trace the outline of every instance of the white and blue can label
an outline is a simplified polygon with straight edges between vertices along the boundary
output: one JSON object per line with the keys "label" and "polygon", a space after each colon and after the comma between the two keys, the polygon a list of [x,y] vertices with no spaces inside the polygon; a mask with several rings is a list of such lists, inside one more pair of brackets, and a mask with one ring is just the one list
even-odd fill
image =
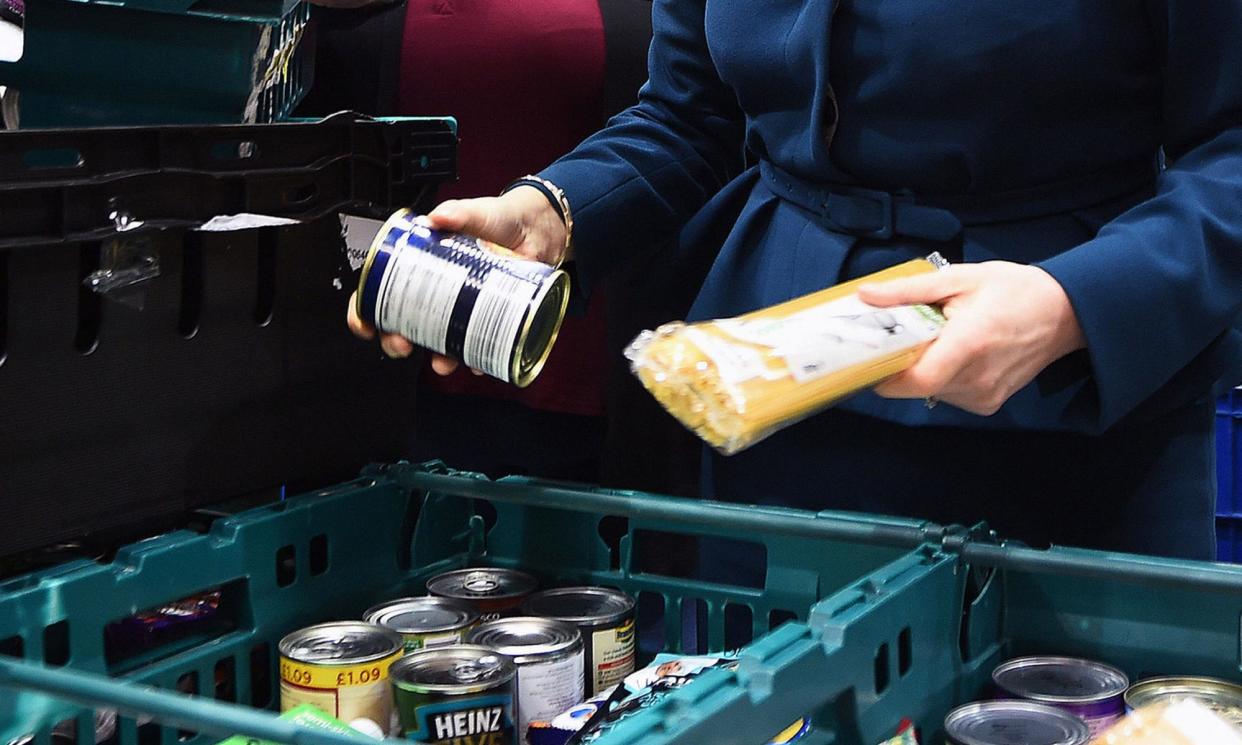
{"label": "white and blue can label", "polygon": [[469,367],[523,388],[538,376],[557,337],[569,298],[569,279],[565,272],[551,266],[487,247],[473,237],[435,230],[421,217],[405,209],[388,220],[377,235],[362,270],[357,297],[358,317],[384,332],[399,334],[418,346],[457,359]]}

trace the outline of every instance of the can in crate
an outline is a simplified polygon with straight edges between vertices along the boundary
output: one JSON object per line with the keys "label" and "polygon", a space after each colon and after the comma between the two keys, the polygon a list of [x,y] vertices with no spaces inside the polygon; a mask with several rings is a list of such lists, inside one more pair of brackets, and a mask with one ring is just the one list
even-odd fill
{"label": "can in crate", "polygon": [[468,644],[486,647],[513,659],[517,666],[516,720],[519,742],[528,743],[527,731],[531,722],[538,720],[548,721],[585,699],[584,660],[582,636],[575,626],[555,620],[535,617],[510,617],[488,622],[477,627],[468,638]]}
{"label": "can in crate", "polygon": [[967,704],[951,711],[945,719],[944,728],[948,745],[1086,745],[1091,739],[1091,731],[1085,722],[1063,709],[1035,702],[1018,700],[999,700]]}
{"label": "can in crate", "polygon": [[449,647],[425,649],[411,653],[393,665],[390,671],[401,734],[407,740],[424,743],[473,743],[477,745],[514,745],[514,706],[517,668],[512,660],[486,647],[460,645]]}
{"label": "can in crate", "polygon": [[583,636],[587,695],[593,696],[618,683],[634,671],[636,655],[635,612],[635,600],[621,591],[599,587],[569,587],[546,590],[530,596],[523,605],[524,615],[550,618],[575,625]]}
{"label": "can in crate", "polygon": [[363,616],[364,621],[386,627],[400,633],[405,640],[406,653],[425,648],[461,644],[470,630],[479,622],[480,614],[468,604],[447,598],[433,597],[415,597],[398,599],[372,607]]}
{"label": "can in crate", "polygon": [[1002,698],[1016,698],[1056,706],[1082,719],[1090,728],[1092,737],[1097,736],[1125,714],[1124,696],[1130,684],[1127,676],[1117,668],[1095,661],[1066,657],[1034,656],[1014,659],[1000,665],[993,672],[993,681]]}
{"label": "can in crate", "polygon": [[1132,711],[1150,704],[1190,698],[1202,703],[1232,725],[1242,730],[1242,685],[1219,679],[1203,677],[1178,677],[1153,677],[1130,686],[1124,697],[1127,711]]}
{"label": "can in crate", "polygon": [[331,622],[305,628],[285,636],[279,643],[281,711],[286,712],[304,704],[310,704],[349,725],[361,724],[371,731],[371,725],[386,733],[392,723],[393,701],[389,680],[389,669],[404,653],[405,641],[399,633],[381,626],[360,622]]}
{"label": "can in crate", "polygon": [[530,384],[542,369],[560,330],[569,299],[569,277],[563,270],[486,247],[473,237],[439,231],[408,209],[395,213],[380,229],[363,264],[356,300],[358,317],[379,330],[401,335],[417,346],[452,357],[477,370],[522,388]]}
{"label": "can in crate", "polygon": [[482,620],[487,621],[517,612],[523,602],[539,585],[533,576],[517,570],[501,568],[472,568],[451,571],[436,576],[427,581],[427,590],[432,596],[454,599],[471,605],[482,614]]}

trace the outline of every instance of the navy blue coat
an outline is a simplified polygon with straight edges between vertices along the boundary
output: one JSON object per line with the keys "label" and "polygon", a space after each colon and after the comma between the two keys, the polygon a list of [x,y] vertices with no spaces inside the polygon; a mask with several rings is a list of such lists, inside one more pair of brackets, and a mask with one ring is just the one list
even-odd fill
{"label": "navy blue coat", "polygon": [[[975,441],[1043,433],[1062,444],[1119,440],[1161,455],[1159,473],[1112,487],[1112,511],[1139,499],[1192,512],[1199,543],[1211,526],[1204,495],[1212,490],[1209,397],[1212,387],[1242,380],[1242,0],[1093,0],[930,3],[923,0],[656,0],[648,81],[637,104],[542,174],[565,189],[574,208],[579,269],[589,283],[640,246],[682,235],[683,247],[700,240],[694,226],[732,225],[692,312],[695,318],[731,315],[776,303],[937,249],[967,263],[996,259],[1038,264],[1063,284],[1084,331],[1089,349],[1054,364],[992,417],[864,394],[729,461],[715,459],[716,497],[935,514],[926,502],[826,495],[821,490],[847,467],[860,472],[888,469],[894,456],[838,462],[821,444],[836,428],[893,422],[892,438],[917,427],[932,432],[993,431]],[[1117,481],[1105,471],[1122,466],[1101,455],[1073,477]],[[996,466],[1020,471],[1051,455],[1035,448]],[[920,224],[910,206],[930,207],[933,217],[948,212],[952,226]],[[942,500],[962,502],[946,516],[962,518],[982,502],[952,496],[948,483]],[[817,187],[846,197],[836,212],[815,201]],[[1154,544],[1144,538],[1113,543],[1140,549]],[[1182,494],[1169,493],[1168,483],[1187,483]],[[750,494],[767,483],[771,498]]]}

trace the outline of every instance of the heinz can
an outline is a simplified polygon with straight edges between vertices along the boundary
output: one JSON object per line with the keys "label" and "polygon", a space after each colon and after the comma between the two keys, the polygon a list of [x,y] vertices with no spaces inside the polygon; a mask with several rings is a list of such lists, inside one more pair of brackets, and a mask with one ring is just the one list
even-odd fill
{"label": "heinz can", "polygon": [[514,254],[484,247],[476,238],[433,230],[424,219],[407,209],[395,213],[380,230],[363,265],[356,301],[358,317],[382,331],[400,334],[416,345],[457,359],[472,368],[522,388],[530,384],[542,369],[559,332],[569,300],[569,277],[564,271]]}
{"label": "heinz can", "polygon": [[1132,711],[1151,704],[1189,698],[1199,701],[1235,727],[1242,729],[1242,686],[1225,680],[1203,677],[1159,677],[1141,681],[1131,686],[1124,696],[1127,711]]}
{"label": "heinz can", "polygon": [[598,587],[571,587],[546,590],[530,596],[522,606],[524,615],[550,618],[575,625],[583,636],[587,696],[593,696],[618,683],[634,671],[636,655],[635,614],[636,603],[633,598],[616,590]]}
{"label": "heinz can", "polygon": [[473,607],[465,603],[446,598],[433,597],[400,598],[371,608],[364,615],[364,621],[394,630],[404,636],[406,653],[425,648],[462,644],[470,629],[479,621],[480,615]]}
{"label": "heinz can", "polygon": [[309,627],[287,635],[279,642],[281,709],[282,714],[303,704],[310,704],[341,721],[351,725],[363,719],[385,733],[389,730],[393,714],[392,693],[388,681],[389,669],[404,653],[404,640],[397,632],[376,625],[359,622],[332,622]]}
{"label": "heinz can", "polygon": [[1035,702],[1016,700],[996,700],[969,704],[953,710],[946,717],[944,727],[948,745],[1085,745],[1090,742],[1092,735],[1087,723],[1063,709]]}
{"label": "heinz can", "polygon": [[423,743],[490,745],[515,745],[514,710],[517,667],[512,660],[484,646],[458,646],[425,649],[411,653],[393,665],[390,671],[401,733],[406,740]]}
{"label": "heinz can", "polygon": [[537,580],[530,575],[516,570],[500,568],[476,568],[451,571],[432,578],[427,582],[427,590],[431,595],[457,600],[470,604],[480,612],[484,621],[491,620],[516,613],[522,603],[538,586]]}
{"label": "heinz can", "polygon": [[1064,657],[1041,656],[1018,658],[1002,664],[993,671],[992,679],[1002,697],[1022,699],[1050,705],[1063,709],[1085,721],[1093,738],[1124,715],[1124,695],[1130,682],[1123,672],[1111,666],[1088,660]]}
{"label": "heinz can", "polygon": [[573,625],[554,620],[534,617],[511,617],[483,623],[468,636],[468,643],[487,647],[512,658],[517,665],[516,720],[520,742],[527,743],[527,731],[532,721],[549,721],[585,699],[584,662],[582,635]]}

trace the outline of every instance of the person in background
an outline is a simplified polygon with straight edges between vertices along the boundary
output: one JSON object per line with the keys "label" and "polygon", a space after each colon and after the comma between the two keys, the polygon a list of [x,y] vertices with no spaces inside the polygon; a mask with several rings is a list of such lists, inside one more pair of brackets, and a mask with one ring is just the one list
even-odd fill
{"label": "person in background", "polygon": [[[558,188],[573,213],[573,234],[541,190],[520,185],[503,197],[456,202],[428,217],[438,228],[468,231],[537,259],[555,259],[571,238],[578,270],[588,284],[634,258],[632,248],[681,236],[680,246],[695,245],[693,225],[707,225],[719,253],[690,315],[694,319],[734,316],[938,251],[954,263],[944,271],[861,289],[860,297],[875,306],[930,302],[942,306],[949,322],[910,370],[731,457],[708,454],[704,493],[718,499],[812,509],[844,509],[970,524],[982,518],[1011,539],[1194,558],[1214,555],[1213,391],[1242,379],[1242,75],[1242,0],[1097,3],[1087,1],[930,4],[916,1],[810,0],[655,0],[649,80],[634,107],[538,175]],[[752,556],[715,554],[715,574],[736,578],[759,568]],[[743,147],[755,165],[739,176],[734,167]]]}
{"label": "person in background", "polygon": [[[345,108],[382,115],[452,115],[459,123],[459,182],[442,187],[439,197],[449,199],[499,193],[512,180],[541,168],[633,102],[646,75],[646,53],[651,34],[650,0],[409,0],[403,6],[357,0],[318,0],[316,81],[302,112],[322,115]],[[689,300],[680,306],[650,280],[675,271],[653,250],[651,266],[615,277],[608,288],[570,311],[545,371],[525,390],[461,370],[445,376],[423,374],[415,414],[416,439],[411,459],[441,459],[450,465],[495,476],[523,474],[689,495],[696,493],[697,449],[692,438],[660,411],[626,370],[620,350],[640,329],[683,315]],[[387,350],[403,357],[409,349]]]}

